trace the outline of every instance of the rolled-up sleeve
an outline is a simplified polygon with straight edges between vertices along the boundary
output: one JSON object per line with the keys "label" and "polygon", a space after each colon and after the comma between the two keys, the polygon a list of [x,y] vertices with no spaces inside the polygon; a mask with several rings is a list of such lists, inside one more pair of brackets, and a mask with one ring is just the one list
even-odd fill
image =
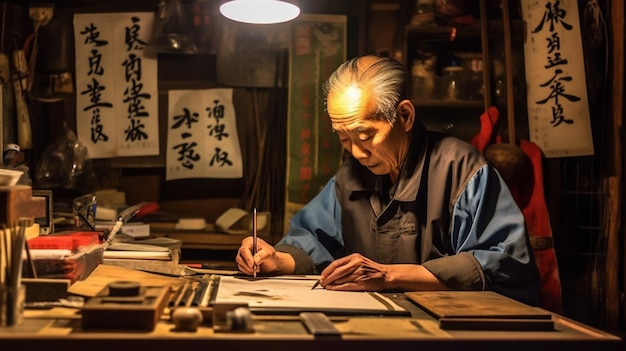
{"label": "rolled-up sleeve", "polygon": [[288,253],[296,260],[296,274],[315,274],[320,272],[336,258],[343,255],[344,249],[341,227],[341,212],[335,192],[335,181],[334,176],[317,195],[304,207],[292,217],[288,233],[276,244],[275,250]]}

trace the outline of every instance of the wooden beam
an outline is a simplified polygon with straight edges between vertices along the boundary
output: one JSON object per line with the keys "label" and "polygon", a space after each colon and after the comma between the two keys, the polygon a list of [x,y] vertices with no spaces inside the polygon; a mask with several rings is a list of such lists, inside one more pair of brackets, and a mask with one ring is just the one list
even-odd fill
{"label": "wooden beam", "polygon": [[[624,21],[624,2],[620,0],[611,0],[609,9],[610,17],[610,34],[608,39],[610,47],[610,74],[611,80],[610,84],[611,96],[609,110],[612,117],[610,129],[613,133],[609,136],[610,142],[608,159],[613,168],[608,175],[608,180],[607,219],[607,242],[605,278],[605,304],[606,328],[610,330],[617,330],[619,326],[619,316],[621,295],[619,287],[619,275],[624,262],[620,262],[620,238],[622,230],[621,226],[622,206],[622,193],[623,141],[621,137],[623,124],[624,76],[624,36],[625,32]],[[623,310],[621,314],[625,314],[626,310]]]}

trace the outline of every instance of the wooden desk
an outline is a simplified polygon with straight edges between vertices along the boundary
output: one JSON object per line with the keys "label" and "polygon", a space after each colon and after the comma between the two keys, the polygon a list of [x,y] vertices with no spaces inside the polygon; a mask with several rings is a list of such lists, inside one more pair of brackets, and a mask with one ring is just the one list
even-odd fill
{"label": "wooden desk", "polygon": [[554,314],[555,331],[446,331],[439,329],[437,321],[404,298],[404,294],[393,294],[393,298],[411,312],[411,317],[341,317],[333,318],[334,326],[342,332],[342,336],[337,338],[316,338],[310,334],[296,316],[255,316],[254,333],[218,333],[208,326],[202,326],[195,332],[177,332],[170,321],[162,320],[153,331],[146,332],[126,331],[81,331],[79,316],[54,316],[47,312],[48,317],[26,318],[21,325],[0,329],[0,345],[2,350],[120,351],[129,350],[171,351],[178,350],[254,350],[288,351],[373,350],[381,351],[388,350],[398,351],[457,350],[505,351],[564,350],[572,351],[607,350],[624,350],[624,343],[617,337]]}

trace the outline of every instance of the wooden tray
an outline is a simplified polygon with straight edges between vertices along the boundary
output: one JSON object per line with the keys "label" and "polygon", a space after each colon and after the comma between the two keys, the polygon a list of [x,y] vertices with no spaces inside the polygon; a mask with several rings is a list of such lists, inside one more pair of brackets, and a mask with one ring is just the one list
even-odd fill
{"label": "wooden tray", "polygon": [[530,306],[491,291],[421,291],[419,292],[408,292],[404,294],[424,310],[438,319],[442,329],[496,330],[553,330],[554,326],[551,313],[542,309]]}

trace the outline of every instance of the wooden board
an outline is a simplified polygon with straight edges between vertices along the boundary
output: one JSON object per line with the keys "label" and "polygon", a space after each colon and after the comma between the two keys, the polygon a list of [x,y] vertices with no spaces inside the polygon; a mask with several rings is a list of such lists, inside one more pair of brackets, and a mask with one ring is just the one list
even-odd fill
{"label": "wooden board", "polygon": [[484,318],[441,318],[439,321],[439,327],[443,330],[483,330],[506,331],[547,331],[554,330],[554,322],[550,319],[520,319]]}
{"label": "wooden board", "polygon": [[542,309],[527,305],[491,291],[421,291],[419,292],[408,292],[404,294],[427,312],[439,319],[441,329],[499,330],[553,330],[552,314]]}

